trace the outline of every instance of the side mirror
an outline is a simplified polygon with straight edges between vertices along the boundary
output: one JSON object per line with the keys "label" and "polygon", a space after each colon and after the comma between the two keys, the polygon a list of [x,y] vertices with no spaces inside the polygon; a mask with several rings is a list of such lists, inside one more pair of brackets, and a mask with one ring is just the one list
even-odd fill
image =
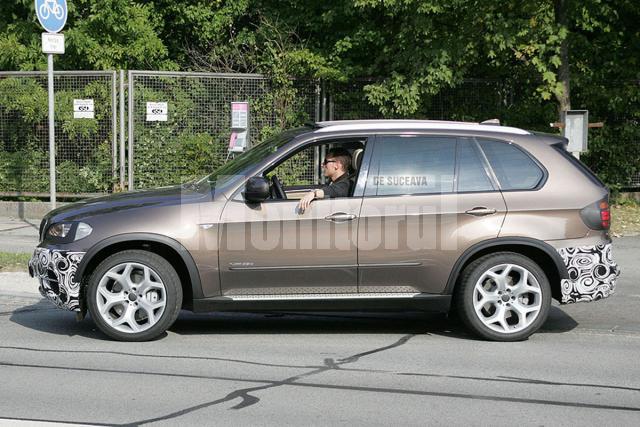
{"label": "side mirror", "polygon": [[245,186],[245,190],[243,194],[246,201],[254,203],[258,203],[262,202],[270,197],[270,187],[269,183],[266,178],[259,176],[250,177]]}

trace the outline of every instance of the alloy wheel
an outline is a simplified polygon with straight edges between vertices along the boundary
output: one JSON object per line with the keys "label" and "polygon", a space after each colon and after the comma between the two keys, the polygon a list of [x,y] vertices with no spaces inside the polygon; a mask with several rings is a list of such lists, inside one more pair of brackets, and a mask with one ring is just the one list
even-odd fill
{"label": "alloy wheel", "polygon": [[157,323],[164,313],[167,303],[167,297],[165,285],[156,271],[143,264],[131,262],[116,265],[107,271],[102,277],[97,287],[96,297],[97,307],[100,315],[105,322],[116,330],[127,333],[139,333],[147,330]]}
{"label": "alloy wheel", "polygon": [[514,264],[501,264],[492,267],[483,273],[475,284],[473,292],[473,304],[475,313],[483,324],[495,332],[511,334],[524,330],[532,324],[538,316],[542,308],[542,292],[539,282],[531,272],[524,267]]}

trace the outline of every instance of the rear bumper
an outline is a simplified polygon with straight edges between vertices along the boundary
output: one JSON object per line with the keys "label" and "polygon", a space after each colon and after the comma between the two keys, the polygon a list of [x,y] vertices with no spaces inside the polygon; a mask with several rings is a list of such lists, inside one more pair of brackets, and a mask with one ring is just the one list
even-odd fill
{"label": "rear bumper", "polygon": [[80,281],[76,279],[75,275],[77,268],[85,253],[86,252],[76,252],[43,248],[36,248],[32,257],[29,263],[29,272],[31,276],[37,278],[39,282],[39,291],[43,296],[51,301],[57,306],[61,308],[73,311],[80,311]]}
{"label": "rear bumper", "polygon": [[561,303],[565,304],[586,301],[593,301],[609,297],[615,292],[616,280],[620,273],[620,269],[612,257],[612,246],[609,242],[597,245],[563,248],[558,249],[567,270],[569,278],[561,280],[561,286],[562,296]]}

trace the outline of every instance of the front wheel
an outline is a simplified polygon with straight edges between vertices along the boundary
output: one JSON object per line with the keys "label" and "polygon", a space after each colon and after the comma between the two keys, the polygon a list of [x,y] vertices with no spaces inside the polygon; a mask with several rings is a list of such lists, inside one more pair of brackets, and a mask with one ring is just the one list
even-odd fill
{"label": "front wheel", "polygon": [[90,277],[86,294],[88,308],[92,318],[101,331],[113,339],[124,341],[144,341],[153,339],[165,332],[176,320],[182,304],[182,290],[179,278],[175,270],[167,260],[157,254],[140,250],[127,250],[111,256],[102,261]]}
{"label": "front wheel", "polygon": [[519,254],[510,252],[501,252],[480,257],[465,268],[456,290],[456,308],[466,326],[482,338],[498,341],[513,341],[524,340],[540,328],[548,316],[551,303],[551,291],[548,279],[539,266],[529,258]]}

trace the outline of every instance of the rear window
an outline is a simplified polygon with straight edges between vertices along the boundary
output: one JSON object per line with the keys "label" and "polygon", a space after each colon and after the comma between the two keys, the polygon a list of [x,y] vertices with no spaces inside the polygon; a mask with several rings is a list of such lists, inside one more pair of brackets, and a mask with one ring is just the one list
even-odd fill
{"label": "rear window", "polygon": [[583,163],[566,150],[564,144],[560,143],[561,144],[554,144],[553,147],[564,157],[578,169],[591,181],[597,185],[605,188],[605,184],[598,178],[596,174]]}
{"label": "rear window", "polygon": [[544,177],[544,172],[531,157],[518,147],[512,144],[503,141],[484,139],[477,139],[490,164],[494,172],[502,190],[524,190],[535,189]]}

